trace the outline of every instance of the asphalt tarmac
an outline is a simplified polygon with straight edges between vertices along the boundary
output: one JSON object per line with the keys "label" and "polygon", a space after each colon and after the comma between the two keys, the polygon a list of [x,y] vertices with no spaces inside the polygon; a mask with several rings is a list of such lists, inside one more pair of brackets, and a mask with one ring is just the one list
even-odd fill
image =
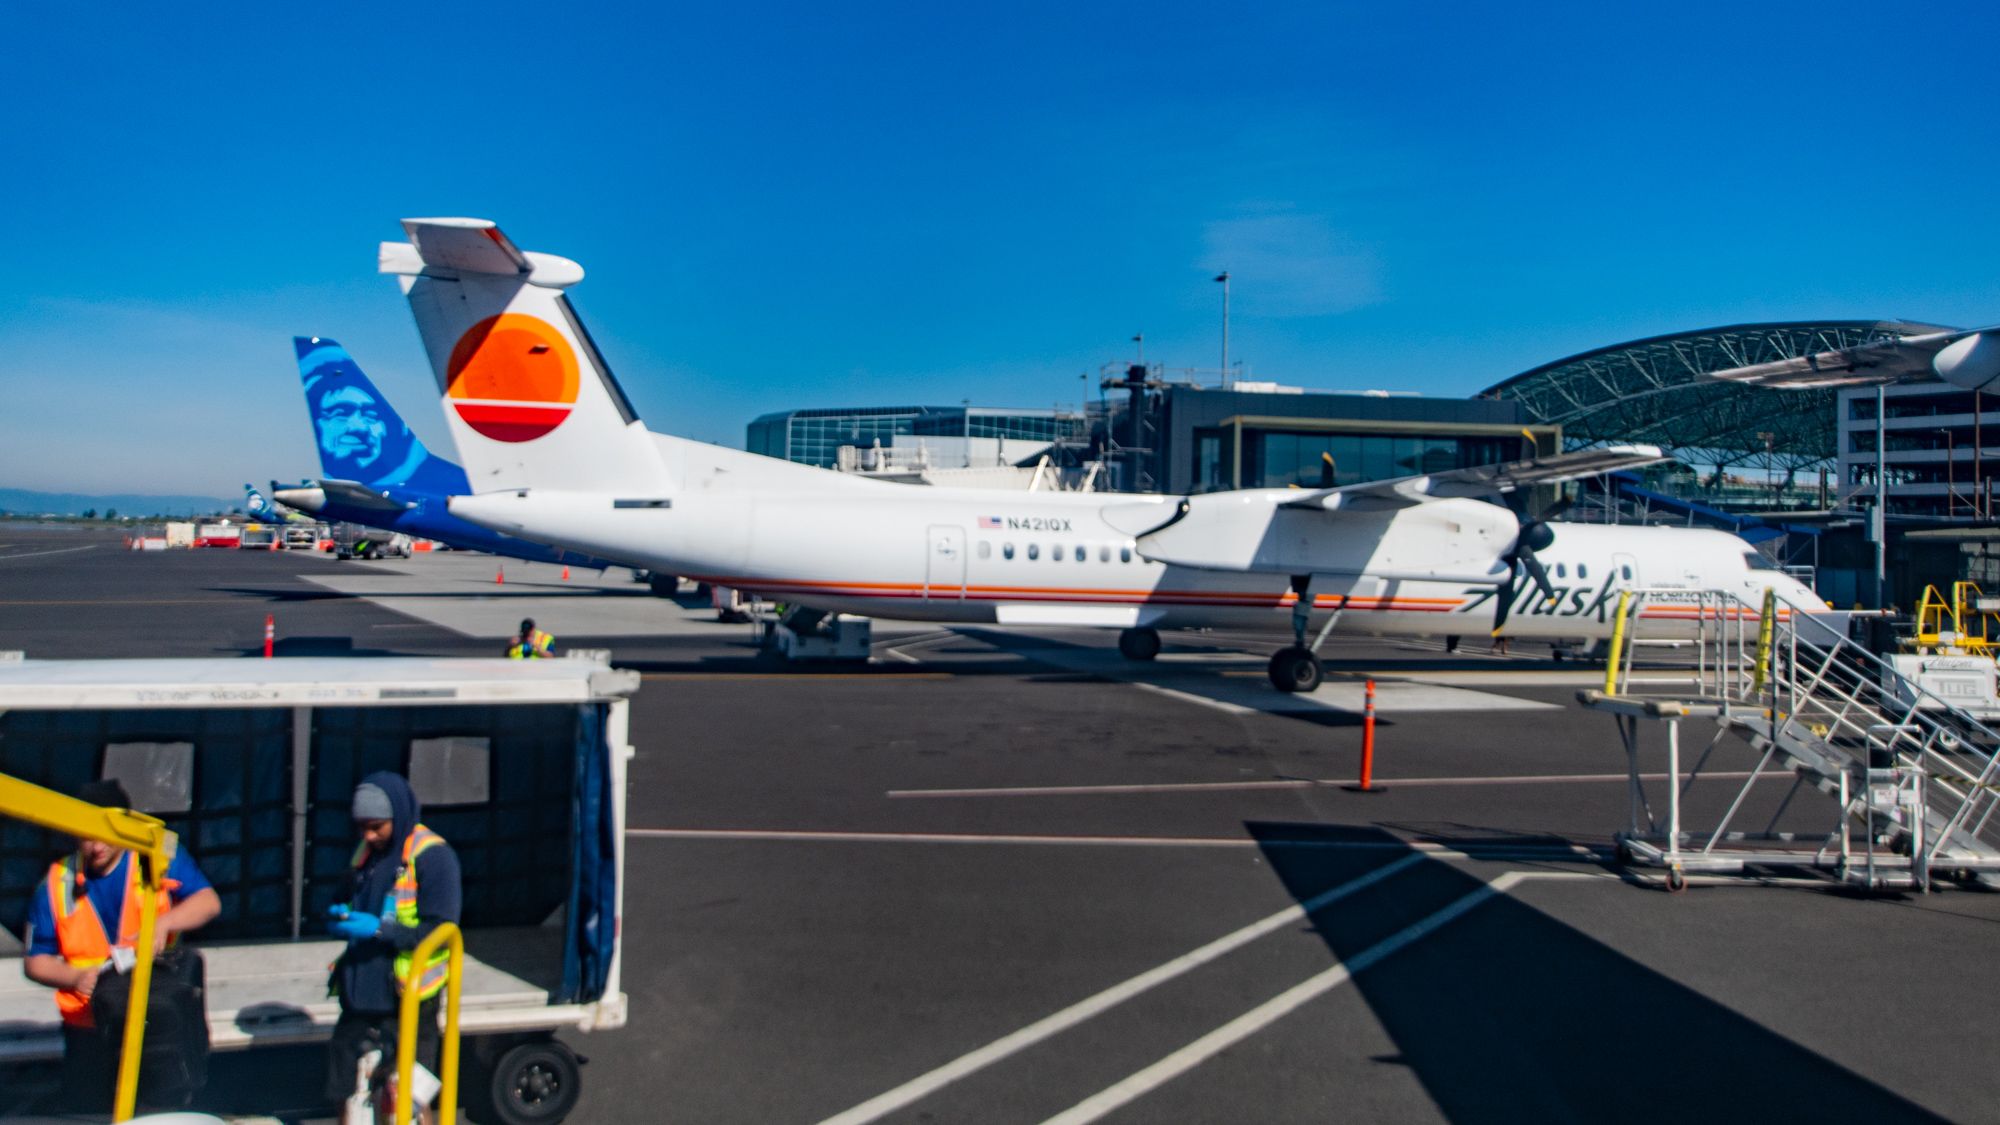
{"label": "asphalt tarmac", "polygon": [[[2000,927],[2000,897],[1971,891],[1859,899],[1823,881],[1703,882],[1678,895],[1610,863],[1610,839],[1628,815],[1623,757],[1610,720],[1573,702],[1593,674],[1523,643],[1501,658],[1472,641],[1450,658],[1434,643],[1334,639],[1328,686],[1308,701],[1278,696],[1261,678],[1277,637],[1170,636],[1165,660],[1143,667],[1121,661],[1107,633],[880,625],[867,669],[785,671],[758,658],[746,629],[717,629],[692,598],[676,607],[613,575],[584,581],[509,565],[504,586],[477,580],[492,559],[445,555],[376,566],[282,553],[124,551],[115,536],[0,524],[0,646],[40,658],[256,655],[270,613],[284,653],[492,655],[526,608],[567,647],[603,647],[645,676],[634,706],[624,948],[631,1026],[569,1041],[589,1059],[577,1122],[1589,1121],[2000,1120],[1988,1065],[2000,1045],[1981,987]],[[316,1121],[314,1051],[217,1058],[216,1106]],[[1375,794],[1351,791],[1360,749],[1360,682],[1373,677],[1380,705]],[[1833,809],[1802,796],[1782,811],[1782,826],[1824,833]],[[606,615],[659,615],[658,635],[579,631]],[[1704,782],[1687,795],[1690,821],[1717,814],[1734,790]],[[1784,782],[1756,788],[1750,811],[1768,819],[1784,798]],[[1713,768],[1748,770],[1741,746],[1722,743]]]}

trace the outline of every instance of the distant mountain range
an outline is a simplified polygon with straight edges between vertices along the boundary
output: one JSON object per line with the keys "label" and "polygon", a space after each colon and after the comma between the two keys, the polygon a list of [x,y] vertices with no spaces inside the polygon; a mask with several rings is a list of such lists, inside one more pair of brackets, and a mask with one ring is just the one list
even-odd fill
{"label": "distant mountain range", "polygon": [[93,508],[100,517],[112,511],[124,516],[144,517],[158,515],[180,516],[222,513],[241,506],[241,498],[230,500],[207,496],[169,495],[55,493],[0,487],[0,513],[31,516],[48,514],[78,516]]}

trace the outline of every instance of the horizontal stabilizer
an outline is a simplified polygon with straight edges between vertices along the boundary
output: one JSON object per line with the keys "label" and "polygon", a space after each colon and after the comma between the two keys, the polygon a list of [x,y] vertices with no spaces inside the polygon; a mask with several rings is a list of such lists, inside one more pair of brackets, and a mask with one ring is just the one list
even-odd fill
{"label": "horizontal stabilizer", "polygon": [[274,488],[274,497],[282,504],[316,514],[332,504],[373,512],[400,513],[412,506],[393,499],[381,492],[357,482],[342,480],[314,480],[284,488]]}
{"label": "horizontal stabilizer", "polygon": [[1521,461],[1479,466],[1445,472],[1303,492],[1279,505],[1291,509],[1336,509],[1364,501],[1371,507],[1396,507],[1449,498],[1495,499],[1509,492],[1653,464],[1668,459],[1659,447],[1647,445],[1620,445],[1581,450]]}
{"label": "horizontal stabilizer", "polygon": [[583,280],[583,267],[564,257],[520,250],[491,220],[464,218],[419,218],[402,220],[409,243],[381,243],[378,262],[382,273],[452,278],[474,275],[516,278],[546,288],[565,288]]}

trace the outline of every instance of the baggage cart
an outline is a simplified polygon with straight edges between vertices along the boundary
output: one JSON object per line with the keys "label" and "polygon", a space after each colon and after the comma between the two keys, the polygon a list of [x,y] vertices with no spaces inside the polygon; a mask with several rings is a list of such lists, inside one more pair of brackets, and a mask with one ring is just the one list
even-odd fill
{"label": "baggage cart", "polygon": [[[352,789],[365,774],[386,768],[409,776],[423,806],[422,821],[449,840],[463,864],[465,962],[461,1033],[468,1037],[467,1098],[501,1121],[561,1121],[579,1096],[578,1059],[553,1033],[618,1029],[628,1018],[620,971],[628,707],[639,677],[586,658],[528,660],[393,658],[29,661],[0,665],[0,773],[65,792],[101,776],[121,780],[139,810],[160,817],[195,858],[222,898],[223,914],[189,940],[206,957],[210,1038],[216,1052],[324,1041],[339,1011],[327,994],[327,970],[343,945],[322,930],[327,907],[345,899],[355,836],[347,813]],[[66,839],[32,825],[0,824],[0,1066],[60,1058],[62,1043],[52,992],[23,978],[19,926],[50,862],[70,846]]]}

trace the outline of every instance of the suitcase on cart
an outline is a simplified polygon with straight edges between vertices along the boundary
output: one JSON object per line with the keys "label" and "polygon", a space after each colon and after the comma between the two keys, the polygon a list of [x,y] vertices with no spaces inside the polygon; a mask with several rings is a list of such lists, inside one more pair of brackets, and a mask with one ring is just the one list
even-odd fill
{"label": "suitcase on cart", "polygon": [[[205,965],[198,951],[177,946],[160,954],[154,961],[140,1067],[139,1100],[147,1106],[172,1109],[186,1107],[206,1084],[210,1041],[205,1006]],[[107,972],[101,976],[91,1000],[96,1029],[114,1058],[119,1056],[131,1001],[131,975]]]}

